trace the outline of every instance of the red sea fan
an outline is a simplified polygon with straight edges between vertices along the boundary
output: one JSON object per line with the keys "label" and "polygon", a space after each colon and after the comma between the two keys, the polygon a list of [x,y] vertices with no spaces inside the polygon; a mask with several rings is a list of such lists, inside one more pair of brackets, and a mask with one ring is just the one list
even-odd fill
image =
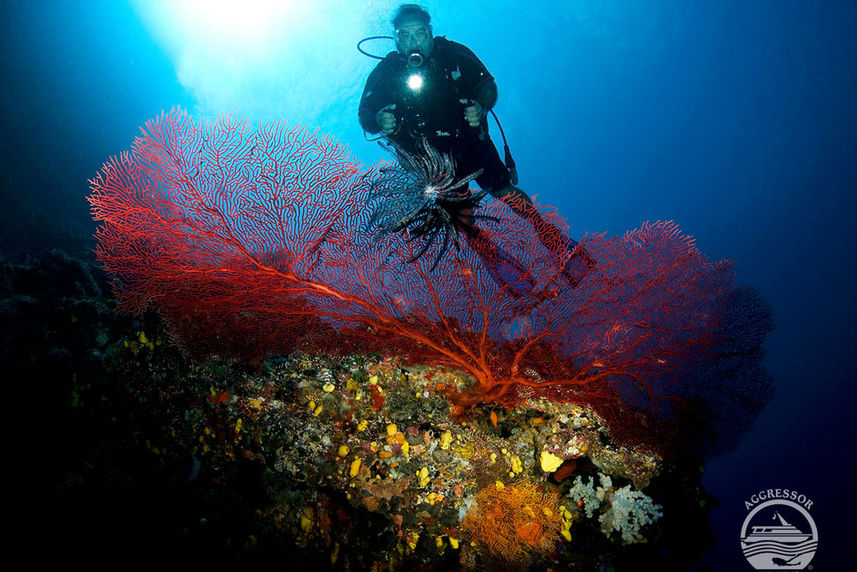
{"label": "red sea fan", "polygon": [[[329,138],[279,124],[256,126],[229,118],[196,124],[184,112],[174,111],[148,123],[130,151],[108,162],[91,184],[92,215],[99,222],[97,256],[112,277],[116,293],[126,311],[156,310],[172,329],[175,339],[192,354],[225,354],[253,359],[298,350],[332,353],[386,351],[411,360],[451,366],[469,374],[475,382],[465,392],[448,394],[460,412],[483,400],[509,404],[537,395],[595,405],[615,425],[634,413],[665,419],[680,393],[673,386],[705,356],[716,339],[718,312],[723,296],[733,287],[729,263],[709,263],[673,222],[648,224],[621,237],[591,236],[585,247],[599,263],[575,289],[568,284],[556,259],[537,240],[533,228],[499,200],[481,207],[483,234],[530,271],[536,287],[527,295],[515,296],[497,283],[469,245],[415,259],[415,246],[396,233],[378,241],[369,225],[368,193],[379,169],[364,169],[350,159],[345,149]],[[554,212],[543,211],[544,218],[562,229],[566,225]],[[645,430],[631,438],[644,442]]]}

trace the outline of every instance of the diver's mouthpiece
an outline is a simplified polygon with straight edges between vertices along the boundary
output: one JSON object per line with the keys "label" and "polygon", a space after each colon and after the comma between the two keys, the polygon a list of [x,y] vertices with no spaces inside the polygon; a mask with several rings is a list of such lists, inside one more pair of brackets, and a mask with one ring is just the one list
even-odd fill
{"label": "diver's mouthpiece", "polygon": [[419,50],[413,50],[408,54],[407,58],[407,62],[410,67],[421,67],[425,59]]}

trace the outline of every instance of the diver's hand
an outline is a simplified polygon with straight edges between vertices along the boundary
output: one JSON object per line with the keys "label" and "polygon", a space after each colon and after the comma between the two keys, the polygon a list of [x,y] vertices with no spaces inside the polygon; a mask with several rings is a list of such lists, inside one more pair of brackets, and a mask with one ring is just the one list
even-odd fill
{"label": "diver's hand", "polygon": [[396,104],[391,104],[380,109],[376,115],[376,119],[381,131],[385,135],[390,135],[396,128],[396,118],[392,111],[396,109]]}
{"label": "diver's hand", "polygon": [[469,99],[461,99],[459,103],[467,105],[464,110],[464,118],[468,125],[472,127],[477,127],[481,124],[483,107],[477,101]]}

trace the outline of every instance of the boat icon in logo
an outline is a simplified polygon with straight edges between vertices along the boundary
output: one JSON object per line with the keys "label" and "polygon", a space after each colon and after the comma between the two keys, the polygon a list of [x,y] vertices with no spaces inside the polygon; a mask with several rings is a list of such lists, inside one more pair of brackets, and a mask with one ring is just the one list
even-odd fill
{"label": "boat icon in logo", "polygon": [[749,543],[764,541],[774,541],[792,544],[804,541],[812,537],[812,535],[804,533],[789,523],[777,512],[774,512],[774,518],[779,520],[780,525],[768,526],[753,526],[751,533],[744,538],[744,542]]}
{"label": "boat icon in logo", "polygon": [[803,570],[811,561],[816,551],[818,538],[815,524],[807,511],[801,506],[786,500],[775,500],[760,504],[746,517],[741,533],[741,544],[742,550],[749,563],[757,570]]}

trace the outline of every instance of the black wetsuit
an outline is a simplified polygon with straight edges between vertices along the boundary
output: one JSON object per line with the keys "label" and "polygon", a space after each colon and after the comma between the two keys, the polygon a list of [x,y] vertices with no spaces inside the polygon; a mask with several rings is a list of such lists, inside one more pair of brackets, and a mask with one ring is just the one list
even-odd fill
{"label": "black wetsuit", "polygon": [[[464,120],[464,109],[468,104],[459,103],[462,99],[475,100],[480,86],[494,79],[475,54],[465,46],[442,37],[435,37],[431,56],[418,68],[409,67],[405,57],[397,52],[391,52],[374,69],[367,80],[359,107],[359,118],[362,126],[369,133],[380,132],[375,115],[385,106],[396,104],[396,109],[391,111],[397,118],[397,130],[386,137],[411,152],[415,152],[417,142],[423,137],[438,150],[452,155],[456,162],[458,178],[463,177],[482,169],[482,173],[476,180],[481,188],[494,192],[504,189],[510,181],[508,172],[488,134],[487,120],[483,117],[479,127],[471,127]],[[407,83],[412,74],[420,74],[422,86],[414,90]]]}

